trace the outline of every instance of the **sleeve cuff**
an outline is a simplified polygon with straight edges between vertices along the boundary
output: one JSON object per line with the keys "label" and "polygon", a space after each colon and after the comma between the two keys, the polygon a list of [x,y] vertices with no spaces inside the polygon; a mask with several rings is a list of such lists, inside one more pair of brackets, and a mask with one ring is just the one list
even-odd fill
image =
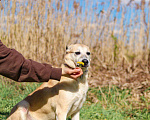
{"label": "sleeve cuff", "polygon": [[60,81],[62,73],[62,68],[52,68],[50,79],[54,79]]}

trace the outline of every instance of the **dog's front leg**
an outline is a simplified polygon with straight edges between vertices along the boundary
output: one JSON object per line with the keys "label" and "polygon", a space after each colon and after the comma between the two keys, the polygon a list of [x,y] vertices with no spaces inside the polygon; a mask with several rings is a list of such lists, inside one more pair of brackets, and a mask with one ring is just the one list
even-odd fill
{"label": "dog's front leg", "polygon": [[72,115],[71,116],[71,120],[79,120],[79,110],[78,112]]}
{"label": "dog's front leg", "polygon": [[67,116],[67,114],[66,113],[62,111],[62,113],[57,114],[56,112],[56,120],[66,120]]}
{"label": "dog's front leg", "polygon": [[56,110],[56,120],[66,120],[67,116],[67,110],[64,109],[59,106],[58,106]]}

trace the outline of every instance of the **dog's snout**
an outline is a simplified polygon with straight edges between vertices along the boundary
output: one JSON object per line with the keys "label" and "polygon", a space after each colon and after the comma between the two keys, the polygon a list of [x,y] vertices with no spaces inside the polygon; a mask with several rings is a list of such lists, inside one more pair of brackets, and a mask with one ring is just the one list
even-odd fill
{"label": "dog's snout", "polygon": [[83,59],[82,62],[86,65],[87,65],[89,61],[87,59]]}

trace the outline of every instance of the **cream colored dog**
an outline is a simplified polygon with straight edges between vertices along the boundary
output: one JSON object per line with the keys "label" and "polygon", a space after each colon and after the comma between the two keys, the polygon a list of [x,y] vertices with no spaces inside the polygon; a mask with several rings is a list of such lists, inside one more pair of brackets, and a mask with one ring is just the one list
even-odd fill
{"label": "cream colored dog", "polygon": [[33,92],[26,97],[25,99],[20,102],[13,108],[9,117],[8,120],[66,120],[67,116],[71,116],[72,120],[79,120],[79,112],[83,104],[86,99],[86,95],[88,90],[88,84],[87,80],[88,74],[88,68],[90,64],[90,51],[88,47],[82,44],[73,44],[75,45],[70,45],[66,50],[65,60],[65,64],[62,65],[62,67],[66,67],[75,68],[78,66],[77,62],[83,62],[85,66],[82,66],[83,74],[83,75],[76,80],[73,79],[68,76],[63,76],[60,81],[61,82],[54,80],[49,80],[49,82],[44,83],[38,88]]}

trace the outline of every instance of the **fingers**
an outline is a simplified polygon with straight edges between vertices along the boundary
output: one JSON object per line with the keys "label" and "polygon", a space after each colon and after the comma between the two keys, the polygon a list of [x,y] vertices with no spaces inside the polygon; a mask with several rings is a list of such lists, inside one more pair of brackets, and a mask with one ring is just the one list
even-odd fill
{"label": "fingers", "polygon": [[69,74],[74,74],[79,73],[82,69],[78,67],[72,70],[72,69],[69,70]]}
{"label": "fingers", "polygon": [[76,79],[82,75],[83,73],[82,69],[80,68],[75,68],[74,71],[70,76],[75,79]]}

